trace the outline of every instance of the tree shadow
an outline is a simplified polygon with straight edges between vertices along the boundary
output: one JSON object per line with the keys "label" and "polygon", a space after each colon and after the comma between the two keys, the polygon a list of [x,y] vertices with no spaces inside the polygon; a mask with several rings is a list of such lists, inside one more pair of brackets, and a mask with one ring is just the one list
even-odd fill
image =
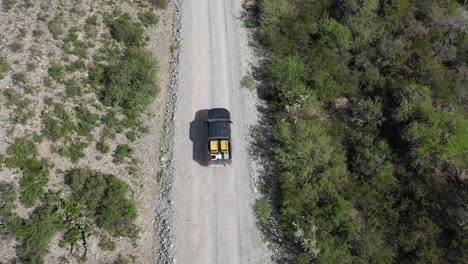
{"label": "tree shadow", "polygon": [[189,137],[193,144],[192,151],[192,159],[202,166],[208,166],[206,145],[207,147],[207,128],[205,123],[207,115],[208,109],[203,109],[196,112],[194,119],[190,124],[189,133]]}

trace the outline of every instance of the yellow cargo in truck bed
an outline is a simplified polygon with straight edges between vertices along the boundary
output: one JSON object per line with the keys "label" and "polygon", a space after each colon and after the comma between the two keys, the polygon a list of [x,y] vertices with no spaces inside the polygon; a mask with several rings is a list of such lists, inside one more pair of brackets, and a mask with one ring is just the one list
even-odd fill
{"label": "yellow cargo in truck bed", "polygon": [[213,153],[217,153],[218,151],[218,141],[216,140],[211,140],[210,143],[210,152]]}
{"label": "yellow cargo in truck bed", "polygon": [[228,151],[229,146],[228,145],[228,140],[221,140],[221,151],[225,152]]}

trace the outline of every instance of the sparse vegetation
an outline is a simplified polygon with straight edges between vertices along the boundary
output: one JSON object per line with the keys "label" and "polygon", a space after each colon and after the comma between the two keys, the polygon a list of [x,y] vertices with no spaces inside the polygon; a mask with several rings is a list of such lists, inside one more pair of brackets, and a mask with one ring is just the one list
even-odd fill
{"label": "sparse vegetation", "polygon": [[66,73],[65,68],[62,64],[56,63],[49,68],[49,74],[54,80],[59,81],[63,81],[65,74]]}
{"label": "sparse vegetation", "polygon": [[20,201],[27,207],[32,207],[44,193],[44,188],[48,181],[49,171],[47,162],[43,161],[39,161],[34,159],[29,159],[23,167],[23,175],[20,181],[20,186],[21,190],[20,195]]}
{"label": "sparse vegetation", "polygon": [[58,39],[60,35],[62,35],[64,31],[63,24],[63,18],[62,20],[61,16],[55,16],[53,20],[49,21],[47,24],[48,28],[54,39]]}
{"label": "sparse vegetation", "polygon": [[115,251],[116,247],[116,243],[109,238],[110,237],[105,237],[101,239],[98,245],[99,245],[100,248],[105,251]]}
{"label": "sparse vegetation", "polygon": [[10,64],[8,62],[7,58],[0,53],[0,80],[4,78],[6,73],[10,70]]}
{"label": "sparse vegetation", "polygon": [[85,136],[92,132],[96,126],[99,119],[99,115],[97,114],[91,113],[91,112],[85,105],[81,104],[75,108],[76,116],[77,117],[79,121],[78,122],[77,133],[82,136]]}
{"label": "sparse vegetation", "polygon": [[157,8],[166,9],[168,5],[169,1],[170,0],[149,0],[150,3]]}
{"label": "sparse vegetation", "polygon": [[96,143],[96,149],[102,153],[104,154],[109,152],[110,151],[110,147],[106,142],[104,139],[102,139]]}
{"label": "sparse vegetation", "polygon": [[60,148],[59,153],[63,156],[69,158],[73,163],[77,163],[81,158],[85,157],[85,155],[84,150],[88,147],[88,143],[79,141],[78,138],[67,143],[63,146]]}
{"label": "sparse vegetation", "polygon": [[11,51],[13,52],[17,52],[22,51],[20,50],[24,47],[23,46],[20,42],[16,41],[17,42],[12,43],[8,46]]}
{"label": "sparse vegetation", "polygon": [[154,12],[150,11],[145,11],[147,12],[140,13],[139,12],[138,17],[141,22],[144,26],[152,26],[157,25],[158,21],[159,23],[159,18]]}
{"label": "sparse vegetation", "polygon": [[7,12],[13,8],[16,2],[15,0],[3,0],[2,2],[2,6],[3,10]]}
{"label": "sparse vegetation", "polygon": [[66,182],[70,187],[73,192],[72,199],[80,204],[86,205],[85,214],[95,219],[97,224],[115,236],[125,236],[134,237],[138,234],[134,221],[137,215],[135,204],[126,198],[128,187],[125,183],[119,180],[113,175],[94,172],[88,170],[78,169],[69,172],[66,177]]}
{"label": "sparse vegetation", "polygon": [[253,77],[249,75],[244,77],[243,78],[241,81],[241,86],[249,90],[253,90],[255,87],[255,81]]}
{"label": "sparse vegetation", "polygon": [[[86,243],[90,235],[101,237],[100,250],[107,251],[103,261],[113,260],[122,250],[116,250],[121,244],[123,239],[130,239],[137,247],[138,229],[134,222],[137,214],[136,204],[130,199],[129,186],[114,175],[104,174],[88,169],[76,169],[65,174],[65,186],[58,178],[66,171],[77,166],[82,159],[94,158],[106,161],[112,157],[116,163],[108,164],[123,172],[119,178],[136,175],[136,159],[132,159],[133,148],[128,143],[137,139],[140,134],[144,133],[139,116],[156,95],[157,87],[157,64],[151,53],[143,48],[147,40],[144,35],[145,27],[157,25],[159,18],[146,6],[141,6],[127,1],[110,4],[93,3],[85,11],[77,1],[73,5],[55,1],[50,2],[16,1],[6,0],[1,2],[1,13],[11,12],[5,19],[3,40],[4,50],[0,54],[0,79],[5,82],[1,94],[4,108],[10,116],[1,122],[5,133],[4,143],[8,145],[0,155],[0,170],[11,172],[13,184],[0,182],[0,240],[15,242],[16,259],[5,259],[1,261],[28,263],[44,263],[51,241],[64,248],[70,253],[59,261],[86,261]],[[95,79],[88,77],[100,71],[99,78]],[[129,13],[118,11],[124,5]],[[137,261],[133,256],[121,260]],[[56,157],[60,155],[75,164]],[[125,255],[132,251],[124,248]],[[137,19],[129,14],[139,14]],[[18,205],[21,212],[14,212]],[[17,12],[12,21],[12,12]]]}
{"label": "sparse vegetation", "polygon": [[17,72],[19,73],[15,73],[12,75],[12,79],[17,83],[19,83],[23,84],[27,82],[27,78],[25,73],[23,72]]}
{"label": "sparse vegetation", "polygon": [[20,168],[25,168],[25,166],[30,160],[34,158],[38,155],[38,151],[36,146],[33,141],[26,138],[18,138],[7,148],[6,153],[9,156],[5,160],[6,166],[13,168],[13,167]]}
{"label": "sparse vegetation", "polygon": [[263,227],[267,227],[270,225],[269,220],[272,211],[269,204],[268,203],[265,198],[260,198],[262,199],[257,200],[255,207],[255,211],[258,219],[259,224]]}
{"label": "sparse vegetation", "polygon": [[114,161],[119,163],[124,161],[126,158],[130,158],[133,153],[133,149],[129,146],[126,144],[120,144],[122,145],[118,145],[114,153]]}

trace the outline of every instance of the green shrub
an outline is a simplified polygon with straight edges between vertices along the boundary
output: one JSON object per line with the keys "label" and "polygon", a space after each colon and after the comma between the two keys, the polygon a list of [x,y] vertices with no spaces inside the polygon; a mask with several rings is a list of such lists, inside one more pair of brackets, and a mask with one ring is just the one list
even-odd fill
{"label": "green shrub", "polygon": [[29,99],[25,98],[13,88],[8,88],[3,91],[4,96],[8,99],[8,103],[13,105],[17,107],[18,108],[25,109],[31,102]]}
{"label": "green shrub", "polygon": [[73,244],[80,240],[82,237],[82,232],[77,226],[73,226],[75,227],[70,228],[64,235],[62,240],[60,241],[59,245],[63,247],[63,246]]}
{"label": "green shrub", "polygon": [[42,122],[43,132],[46,137],[55,141],[68,136],[69,134],[77,129],[77,127],[73,120],[72,115],[67,111],[62,103],[54,103],[53,106],[53,110],[47,109],[42,112]]}
{"label": "green shrub", "polygon": [[98,244],[98,245],[102,250],[107,251],[115,251],[116,247],[116,243],[114,241],[107,237],[103,237],[105,238],[102,238]]}
{"label": "green shrub", "polygon": [[10,120],[14,123],[17,124],[26,124],[33,116],[34,118],[34,112],[35,111],[31,110],[28,111],[23,108],[21,108],[17,107],[11,114]]}
{"label": "green shrub", "polygon": [[133,149],[129,146],[126,144],[120,144],[122,145],[118,145],[114,153],[114,161],[119,163],[123,161],[127,158],[130,158],[133,153]]}
{"label": "green shrub", "polygon": [[4,74],[8,72],[10,69],[10,65],[6,57],[0,54],[0,80],[4,78]]}
{"label": "green shrub", "polygon": [[83,94],[83,84],[75,79],[70,79],[65,82],[65,92],[67,97],[74,97],[79,96]]}
{"label": "green shrub", "polygon": [[23,47],[23,45],[19,42],[17,41],[13,43],[8,46],[11,51],[14,52],[19,52]]}
{"label": "green shrub", "polygon": [[36,209],[27,220],[17,217],[17,222],[14,227],[15,235],[19,238],[20,244],[17,248],[16,253],[19,259],[23,263],[43,263],[44,261],[43,256],[48,253],[48,246],[50,241],[55,234],[66,227],[66,224],[62,214],[57,213],[56,203],[59,199],[54,198],[53,201],[47,201],[51,198],[47,197],[45,198],[44,205]]}
{"label": "green shrub", "polygon": [[63,27],[63,20],[58,16],[55,17],[55,18],[47,23],[48,28],[52,35],[54,39],[58,39],[60,35],[62,35],[64,30]]}
{"label": "green shrub", "polygon": [[245,76],[241,81],[241,86],[249,90],[253,90],[255,87],[255,81],[253,77],[249,75],[250,76]]}
{"label": "green shrub", "polygon": [[265,198],[260,198],[262,199],[257,200],[255,207],[255,213],[256,213],[259,224],[263,227],[270,226],[269,219],[272,212],[270,206]]}
{"label": "green shrub", "polygon": [[44,35],[44,31],[43,31],[39,29],[36,29],[32,31],[32,36],[35,38],[39,38]]}
{"label": "green shrub", "polygon": [[67,173],[65,181],[72,191],[72,199],[82,205],[85,209],[84,213],[95,219],[98,226],[106,230],[115,236],[122,236],[135,237],[138,232],[134,223],[137,215],[136,207],[134,203],[126,198],[128,190],[128,186],[122,181],[118,179],[113,175],[100,173],[82,169],[76,169]]}
{"label": "green shrub", "polygon": [[77,133],[82,136],[86,136],[87,135],[94,130],[97,125],[97,121],[99,120],[99,116],[100,115],[91,113],[85,105],[81,104],[75,108],[76,115],[78,119],[78,122]]}
{"label": "green shrub", "polygon": [[16,2],[16,0],[5,0],[3,1],[2,2],[2,6],[3,10],[7,12],[8,11],[13,8]]}
{"label": "green shrub", "polygon": [[102,120],[106,126],[110,128],[114,127],[119,124],[119,120],[117,117],[117,112],[111,109],[111,110],[107,111],[109,112],[104,116],[103,116]]}
{"label": "green shrub", "polygon": [[99,91],[99,97],[103,104],[107,106],[121,107],[126,115],[135,119],[144,111],[157,95],[157,63],[150,51],[138,48],[131,48],[126,55],[118,63],[111,65],[105,69],[100,82],[104,87]]}
{"label": "green shrub", "polygon": [[132,142],[133,142],[137,140],[139,135],[137,131],[133,130],[129,130],[131,131],[128,131],[126,135],[127,139],[128,139]]}
{"label": "green shrub", "polygon": [[64,146],[60,148],[59,153],[63,156],[68,158],[74,163],[78,162],[81,158],[85,157],[85,155],[84,150],[87,148],[88,144],[84,142],[74,141],[68,143]]}
{"label": "green shrub", "polygon": [[73,62],[66,67],[66,71],[69,73],[72,73],[77,71],[84,70],[86,69],[86,65],[85,65],[84,61],[80,60],[77,60]]}
{"label": "green shrub", "polygon": [[38,155],[38,151],[36,146],[33,141],[26,138],[16,138],[14,143],[7,148],[6,153],[8,156],[5,161],[6,165],[11,168],[15,167],[18,168],[22,168],[32,159]]}
{"label": "green shrub", "polygon": [[24,167],[23,172],[23,176],[20,182],[20,200],[26,207],[30,207],[34,206],[38,199],[42,196],[44,192],[44,188],[48,181],[49,172],[48,168],[48,164],[44,161],[40,161],[32,159],[27,161]]}
{"label": "green shrub", "polygon": [[125,13],[121,15],[116,19],[111,21],[109,25],[111,30],[111,34],[113,38],[120,42],[122,42],[128,47],[139,47],[143,46],[144,36],[144,30],[141,24],[133,21],[129,13]]}
{"label": "green shrub", "polygon": [[109,152],[110,151],[110,147],[106,142],[104,139],[99,140],[96,144],[96,149],[102,153],[104,154]]}
{"label": "green shrub", "polygon": [[14,225],[17,220],[13,211],[16,209],[16,193],[13,185],[9,183],[1,182],[0,180],[0,222],[2,223],[0,226],[0,237],[12,235],[14,231]]}
{"label": "green shrub", "polygon": [[139,13],[138,12],[138,17],[144,26],[148,26],[157,25],[158,21],[159,23],[159,18],[154,12],[150,11],[145,11],[147,12]]}
{"label": "green shrub", "polygon": [[21,83],[23,84],[27,82],[27,78],[24,72],[18,72],[20,73],[15,73],[12,75],[12,79],[17,83]]}
{"label": "green shrub", "polygon": [[58,63],[54,63],[49,69],[49,74],[54,80],[59,81],[63,81],[63,79],[65,76],[65,67],[62,65]]}
{"label": "green shrub", "polygon": [[166,9],[168,5],[169,1],[170,0],[149,0],[151,4],[157,8],[164,9]]}
{"label": "green shrub", "polygon": [[32,63],[27,63],[26,68],[28,72],[31,72],[36,70],[37,68],[36,64]]}

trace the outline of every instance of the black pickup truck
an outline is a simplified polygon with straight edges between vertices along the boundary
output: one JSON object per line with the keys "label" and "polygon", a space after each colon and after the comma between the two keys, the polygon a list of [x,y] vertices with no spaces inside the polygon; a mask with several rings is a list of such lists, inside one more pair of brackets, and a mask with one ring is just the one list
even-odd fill
{"label": "black pickup truck", "polygon": [[208,157],[208,165],[211,166],[230,165],[232,162],[231,133],[231,124],[230,113],[227,109],[221,108],[215,108],[208,110],[206,123],[207,127]]}

